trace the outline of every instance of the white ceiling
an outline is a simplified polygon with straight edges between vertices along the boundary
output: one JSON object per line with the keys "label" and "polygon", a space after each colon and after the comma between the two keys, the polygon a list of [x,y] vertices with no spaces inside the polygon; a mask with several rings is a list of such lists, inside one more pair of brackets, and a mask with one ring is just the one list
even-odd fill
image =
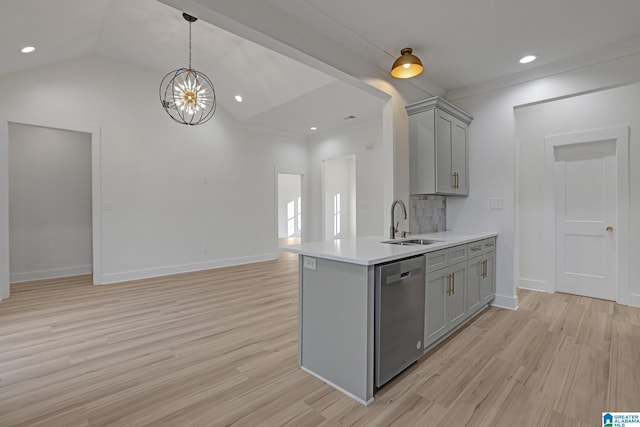
{"label": "white ceiling", "polygon": [[[3,0],[0,7],[0,75],[19,71],[86,55],[99,55],[158,71],[158,85],[165,73],[188,65],[188,24],[177,10],[155,0],[55,0]],[[352,125],[342,120],[345,115],[355,115],[360,122],[380,119],[382,104],[380,100],[317,70],[200,20],[193,24],[192,63],[194,68],[207,74],[213,81],[219,106],[231,114],[238,121],[279,131],[307,135],[312,133],[310,126],[317,126],[320,131],[332,131]],[[18,51],[25,45],[36,45],[35,53],[25,55]],[[328,94],[339,96],[340,108],[327,101]],[[243,103],[237,103],[233,98],[237,93],[243,96]]]}
{"label": "white ceiling", "polygon": [[[304,22],[319,32],[353,48],[384,69],[388,69],[403,47],[412,47],[426,66],[422,77],[430,79],[446,90],[457,89],[593,52],[640,37],[640,0],[393,0],[267,0],[276,7]],[[541,57],[536,63],[524,66],[518,63],[518,59],[527,53],[537,53]],[[640,41],[634,45],[640,52]]]}
{"label": "white ceiling", "polygon": [[[581,65],[603,59],[595,53],[606,51],[622,54],[640,51],[640,0],[394,0],[262,0],[258,3],[247,0],[195,0],[213,9],[228,7],[247,15],[266,5],[330,39],[335,40],[382,70],[388,69],[401,48],[411,46],[425,64],[425,73],[413,80],[427,82],[449,91],[535,71],[551,73],[558,70],[552,66],[581,56]],[[188,28],[179,11],[156,0],[3,0],[0,4],[0,75],[86,55],[96,54],[148,68],[158,73],[158,81],[169,71],[186,65]],[[289,132],[309,134],[309,126],[316,125],[324,131],[354,124],[342,118],[354,114],[359,122],[379,119],[381,100],[334,78],[200,20],[193,25],[193,67],[212,77],[220,106],[239,121]],[[540,53],[539,61],[523,66],[516,62],[525,53]],[[38,48],[30,55],[19,54],[19,48],[31,44]],[[234,102],[233,96],[239,93],[246,99],[241,105]],[[342,52],[335,55],[334,67],[343,61]],[[188,0],[171,0],[175,4],[187,4]]]}

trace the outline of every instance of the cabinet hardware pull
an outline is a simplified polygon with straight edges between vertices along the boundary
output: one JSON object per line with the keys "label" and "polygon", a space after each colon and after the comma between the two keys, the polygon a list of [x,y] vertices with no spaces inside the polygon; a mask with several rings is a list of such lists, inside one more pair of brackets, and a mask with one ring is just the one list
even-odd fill
{"label": "cabinet hardware pull", "polygon": [[488,272],[488,260],[484,260],[483,263],[483,278],[487,278]]}
{"label": "cabinet hardware pull", "polygon": [[453,175],[453,181],[454,179],[453,188],[455,189],[459,189],[459,174],[458,172],[454,172]]}
{"label": "cabinet hardware pull", "polygon": [[455,295],[455,273],[452,273],[451,276],[452,287],[452,291],[451,295]]}
{"label": "cabinet hardware pull", "polygon": [[452,274],[448,274],[447,277],[448,282],[447,283],[447,295],[451,296],[452,293],[451,288],[451,284]]}

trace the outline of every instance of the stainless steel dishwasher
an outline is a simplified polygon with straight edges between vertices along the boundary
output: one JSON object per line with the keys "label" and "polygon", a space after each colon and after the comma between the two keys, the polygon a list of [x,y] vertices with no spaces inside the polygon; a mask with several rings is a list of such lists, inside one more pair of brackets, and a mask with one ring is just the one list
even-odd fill
{"label": "stainless steel dishwasher", "polygon": [[380,387],[418,359],[423,353],[424,322],[425,308],[425,256],[418,256],[411,258],[376,266],[375,273],[375,383],[376,387]]}

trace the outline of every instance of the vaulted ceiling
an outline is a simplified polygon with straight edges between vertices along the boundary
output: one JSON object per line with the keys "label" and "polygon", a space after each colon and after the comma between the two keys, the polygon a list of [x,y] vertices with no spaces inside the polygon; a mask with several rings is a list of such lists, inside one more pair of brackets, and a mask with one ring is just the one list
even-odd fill
{"label": "vaulted ceiling", "polygon": [[[167,71],[187,65],[188,26],[177,9],[198,5],[235,19],[258,22],[267,10],[274,13],[344,47],[345,51],[326,54],[331,66],[340,69],[347,51],[385,72],[403,47],[411,46],[425,64],[425,73],[410,82],[417,88],[435,88],[439,94],[498,81],[508,85],[508,79],[530,79],[640,51],[640,3],[636,0],[481,0],[397,0],[392,2],[383,0],[157,0],[5,0],[0,5],[0,75],[86,55],[100,55],[151,69],[158,73],[158,82]],[[309,126],[315,125],[326,131],[348,125],[343,118],[352,115],[363,121],[380,118],[381,100],[315,69],[221,29],[201,19],[193,25],[193,66],[209,75],[214,82],[221,106],[239,121],[299,134],[310,134]],[[516,61],[525,53],[538,53],[539,61],[523,66]],[[19,48],[33,44],[38,48],[32,55],[19,54]],[[237,93],[245,98],[241,105],[232,100]],[[305,34],[291,34],[288,40],[304,39]],[[313,40],[297,40],[299,45]]]}

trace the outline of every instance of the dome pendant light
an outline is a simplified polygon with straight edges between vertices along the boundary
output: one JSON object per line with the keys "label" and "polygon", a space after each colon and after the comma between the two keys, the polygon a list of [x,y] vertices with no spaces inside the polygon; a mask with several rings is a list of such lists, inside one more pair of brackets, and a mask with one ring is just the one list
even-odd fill
{"label": "dome pendant light", "polygon": [[172,119],[179,123],[187,125],[198,125],[207,122],[214,114],[216,107],[216,96],[212,82],[206,75],[193,69],[191,63],[191,25],[198,19],[183,12],[183,18],[189,22],[189,63],[188,68],[182,68],[169,72],[161,81],[159,93],[162,106]]}
{"label": "dome pendant light", "polygon": [[423,72],[423,66],[421,60],[416,56],[412,54],[412,48],[405,48],[401,50],[401,56],[397,58],[393,65],[390,73],[395,78],[409,78],[417,76]]}

